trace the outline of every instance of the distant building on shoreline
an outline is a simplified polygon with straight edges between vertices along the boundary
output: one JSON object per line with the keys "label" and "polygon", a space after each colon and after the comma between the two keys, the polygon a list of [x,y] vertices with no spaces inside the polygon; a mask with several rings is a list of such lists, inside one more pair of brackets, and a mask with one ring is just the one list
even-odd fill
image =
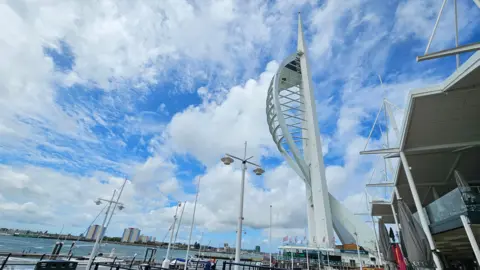
{"label": "distant building on shoreline", "polygon": [[132,243],[136,242],[140,240],[140,229],[136,228],[125,228],[124,231],[121,241],[121,242],[125,242]]}
{"label": "distant building on shoreline", "polygon": [[141,241],[143,243],[151,242],[155,242],[156,241],[156,237],[151,236],[141,235],[139,239],[139,241]]}
{"label": "distant building on shoreline", "polygon": [[91,225],[89,228],[85,238],[88,240],[96,240],[96,239],[101,232],[102,234],[101,225],[94,224],[96,225]]}

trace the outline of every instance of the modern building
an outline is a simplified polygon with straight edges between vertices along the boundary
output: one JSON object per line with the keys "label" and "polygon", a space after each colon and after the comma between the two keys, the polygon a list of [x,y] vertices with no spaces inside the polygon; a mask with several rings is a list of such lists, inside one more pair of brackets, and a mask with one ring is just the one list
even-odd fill
{"label": "modern building", "polygon": [[[306,247],[304,246],[280,246],[279,249],[281,253],[279,257],[281,260],[279,266],[280,268],[293,269],[300,266],[298,263],[306,263],[307,258],[315,263],[319,258],[321,264],[328,269],[345,269],[358,267],[360,265],[359,260],[364,268],[365,267],[376,265],[376,257],[370,254],[361,247],[358,247],[354,244],[348,244],[346,245],[337,245],[331,248]],[[329,265],[332,268],[328,268]]]}
{"label": "modern building", "polygon": [[[405,203],[425,233],[426,239],[426,252],[431,253],[436,269],[450,269],[449,265],[462,263],[465,269],[477,269],[480,262],[480,252],[477,241],[480,237],[480,164],[480,52],[476,52],[442,83],[410,92],[402,125],[398,129],[394,117],[389,117],[389,126],[397,133],[398,145],[388,145],[382,149],[368,149],[360,154],[373,154],[380,155],[388,161],[396,162],[388,182],[367,184],[367,187],[374,190],[379,188],[392,190],[390,198],[372,201],[371,215],[379,217],[387,224],[395,224],[401,233],[404,229],[399,210],[401,202]],[[408,239],[402,239],[401,245],[405,247],[408,259]]]}
{"label": "modern building", "polygon": [[89,228],[85,237],[85,239],[90,240],[95,240],[102,231],[101,229],[101,225],[91,225]]}
{"label": "modern building", "polygon": [[374,231],[360,217],[353,214],[329,193],[325,173],[325,167],[322,152],[322,148],[312,81],[309,68],[307,47],[304,38],[300,14],[298,20],[298,30],[297,51],[286,58],[280,65],[269,86],[266,103],[267,103],[266,113],[270,132],[277,147],[291,167],[303,180],[306,188],[308,227],[308,247],[331,247],[335,246],[334,230],[338,236],[340,241],[345,244],[357,243],[366,249],[373,251],[376,245]]}
{"label": "modern building", "polygon": [[155,242],[156,238],[151,236],[142,235],[140,236],[138,241],[139,241],[143,243],[151,242]]}
{"label": "modern building", "polygon": [[259,246],[255,246],[255,251],[256,253],[260,253],[261,251],[261,247]]}
{"label": "modern building", "polygon": [[136,228],[125,228],[124,231],[121,241],[124,242],[133,243],[139,241],[140,241],[140,229]]}

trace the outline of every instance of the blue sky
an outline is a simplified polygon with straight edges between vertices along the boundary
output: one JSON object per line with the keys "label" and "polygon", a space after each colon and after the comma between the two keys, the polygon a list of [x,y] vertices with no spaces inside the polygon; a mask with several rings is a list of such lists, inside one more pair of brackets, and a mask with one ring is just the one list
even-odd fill
{"label": "blue sky", "polygon": [[[245,211],[245,245],[267,247],[269,204],[274,208],[274,245],[278,244],[285,235],[303,237],[306,220],[303,183],[286,165],[274,145],[266,126],[265,99],[269,82],[282,59],[296,50],[296,12],[302,11],[312,71],[330,191],[353,211],[363,211],[364,185],[378,162],[373,158],[359,156],[383,97],[400,107],[395,113],[400,124],[407,94],[410,90],[439,82],[454,71],[455,63],[453,57],[417,63],[414,57],[423,54],[440,5],[437,1],[382,1],[378,0],[322,1],[201,1],[167,1],[161,4],[151,1],[71,1],[53,3],[14,1],[0,7],[0,25],[9,25],[0,35],[0,85],[0,185],[0,225],[56,231],[64,224],[67,231],[81,233],[101,209],[91,202],[98,197],[107,197],[126,177],[130,180],[122,199],[128,207],[115,217],[107,234],[119,235],[125,226],[137,226],[145,233],[162,238],[172,219],[176,200],[187,201],[180,239],[186,240],[196,186],[201,181],[196,237],[205,232],[204,241],[219,245],[225,241],[233,245],[237,210],[240,173],[238,163],[227,168],[218,161],[225,152],[241,155],[244,141],[248,141],[248,151],[267,171],[263,177],[248,175]],[[473,22],[480,12],[471,1],[459,1],[460,44],[477,41],[480,33]],[[430,51],[454,47],[453,7],[447,7]],[[379,146],[383,138],[377,129],[370,147]],[[384,80],[381,87],[377,74]],[[464,62],[469,55],[460,57]]]}

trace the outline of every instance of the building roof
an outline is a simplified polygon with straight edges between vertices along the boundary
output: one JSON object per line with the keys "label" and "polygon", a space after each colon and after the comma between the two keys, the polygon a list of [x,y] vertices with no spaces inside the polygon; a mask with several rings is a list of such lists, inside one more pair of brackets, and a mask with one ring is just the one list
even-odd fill
{"label": "building roof", "polygon": [[[480,158],[480,52],[477,52],[441,84],[416,90],[409,93],[408,104],[405,110],[403,127],[398,148],[391,149],[389,157],[398,157],[401,150],[405,153],[423,206],[427,205],[434,200],[434,191],[441,196],[455,188],[456,184],[452,177],[454,169],[458,170],[471,185],[480,184],[480,167],[477,162]],[[395,184],[403,200],[415,211],[413,199],[404,170],[400,162],[396,169]],[[382,203],[374,202],[372,209],[372,215],[383,216],[384,211],[389,212]]]}

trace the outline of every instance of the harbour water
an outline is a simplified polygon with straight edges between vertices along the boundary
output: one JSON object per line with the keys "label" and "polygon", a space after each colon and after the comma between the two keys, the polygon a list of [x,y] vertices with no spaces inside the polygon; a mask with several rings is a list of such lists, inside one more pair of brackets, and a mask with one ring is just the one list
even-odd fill
{"label": "harbour water", "polygon": [[[41,254],[50,254],[57,241],[56,239],[30,238],[25,237],[5,236],[0,235],[0,252],[22,253],[23,252]],[[143,257],[148,246],[133,246],[108,243],[103,243],[99,250],[105,255],[103,256],[108,256],[113,248],[115,248],[115,256],[126,258],[131,258],[137,254],[137,259],[143,258]],[[89,242],[77,241],[73,253],[76,256],[87,256],[92,250],[94,242]],[[176,258],[185,258],[186,254],[186,250],[171,250],[171,257]],[[166,249],[161,248],[157,248],[156,260],[164,260],[166,253]],[[59,240],[64,243],[61,254],[67,253],[72,243],[73,242],[68,240],[64,241]],[[194,256],[197,252],[196,250],[189,253]]]}

